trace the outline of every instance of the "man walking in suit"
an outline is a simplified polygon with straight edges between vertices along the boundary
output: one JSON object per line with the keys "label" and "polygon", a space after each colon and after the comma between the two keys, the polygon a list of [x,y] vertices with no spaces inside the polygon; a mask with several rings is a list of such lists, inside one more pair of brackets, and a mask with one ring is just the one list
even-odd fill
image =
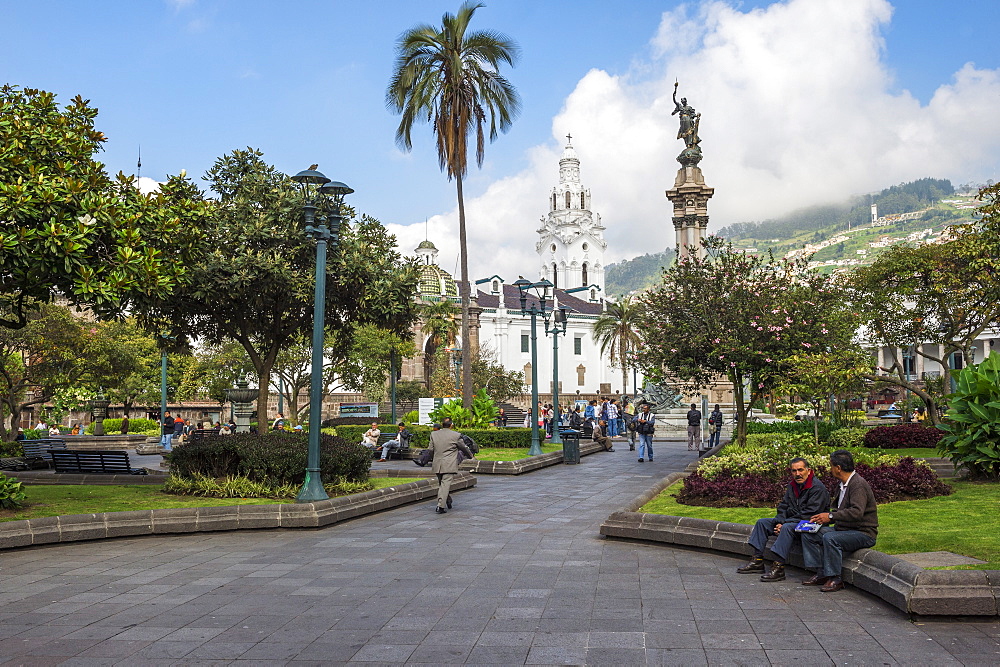
{"label": "man walking in suit", "polygon": [[450,418],[444,418],[440,430],[431,433],[428,449],[432,452],[433,460],[432,471],[436,474],[439,485],[437,500],[436,513],[441,514],[446,513],[446,507],[451,510],[452,502],[450,494],[450,489],[453,477],[458,471],[459,462],[458,455],[459,450],[467,458],[472,459],[474,455],[461,439],[461,434],[451,429],[453,423]]}

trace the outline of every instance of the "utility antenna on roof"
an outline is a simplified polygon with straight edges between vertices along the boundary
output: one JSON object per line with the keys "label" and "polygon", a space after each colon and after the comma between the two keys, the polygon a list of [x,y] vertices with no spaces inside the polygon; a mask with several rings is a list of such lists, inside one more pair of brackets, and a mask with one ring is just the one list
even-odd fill
{"label": "utility antenna on roof", "polygon": [[429,240],[428,237],[428,219],[429,218],[425,217],[425,241]]}
{"label": "utility antenna on roof", "polygon": [[138,147],[137,175],[137,185],[140,178],[141,180],[141,166],[142,168],[141,159],[141,143]]}

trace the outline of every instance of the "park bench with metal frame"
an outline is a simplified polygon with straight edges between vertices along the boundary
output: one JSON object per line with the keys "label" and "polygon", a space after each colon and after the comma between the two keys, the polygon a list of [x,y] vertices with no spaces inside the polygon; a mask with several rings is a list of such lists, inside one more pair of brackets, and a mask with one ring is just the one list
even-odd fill
{"label": "park bench with metal frame", "polygon": [[128,453],[123,451],[51,450],[51,454],[54,467],[56,473],[144,475],[149,473],[145,468],[131,468]]}

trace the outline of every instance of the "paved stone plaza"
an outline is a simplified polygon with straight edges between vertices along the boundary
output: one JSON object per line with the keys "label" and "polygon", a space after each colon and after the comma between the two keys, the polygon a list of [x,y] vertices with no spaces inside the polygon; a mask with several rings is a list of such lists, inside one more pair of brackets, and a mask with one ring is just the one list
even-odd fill
{"label": "paved stone plaza", "polygon": [[241,662],[330,664],[339,662],[517,664],[871,664],[877,665],[1000,664],[1000,621],[913,622],[893,607],[854,589],[830,595],[800,586],[796,569],[785,583],[767,584],[733,571],[743,561],[733,556],[600,538],[597,526],[612,512],[667,473],[681,469],[695,457],[679,442],[656,442],[656,462],[640,464],[626,446],[586,457],[579,466],[561,465],[518,477],[480,477],[476,489],[455,494],[455,511],[434,515],[432,500],[315,531],[253,531],[112,540],[16,550],[0,554],[0,659],[5,664],[184,664]]}

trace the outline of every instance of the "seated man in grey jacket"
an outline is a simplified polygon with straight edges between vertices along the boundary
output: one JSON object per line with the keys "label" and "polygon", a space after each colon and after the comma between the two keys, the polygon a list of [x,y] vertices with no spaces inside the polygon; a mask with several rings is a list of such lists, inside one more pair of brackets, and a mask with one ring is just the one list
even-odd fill
{"label": "seated man in grey jacket", "polygon": [[789,467],[792,478],[787,487],[783,498],[777,508],[777,515],[773,518],[762,518],[757,520],[748,542],[754,550],[754,556],[748,564],[737,569],[737,573],[750,573],[765,572],[764,552],[768,539],[772,534],[778,536],[770,550],[777,558],[768,572],[761,575],[760,580],[766,582],[781,581],[785,579],[784,566],[798,534],[793,530],[799,521],[808,519],[829,506],[830,498],[827,488],[815,475],[805,459],[798,457],[790,460]]}

